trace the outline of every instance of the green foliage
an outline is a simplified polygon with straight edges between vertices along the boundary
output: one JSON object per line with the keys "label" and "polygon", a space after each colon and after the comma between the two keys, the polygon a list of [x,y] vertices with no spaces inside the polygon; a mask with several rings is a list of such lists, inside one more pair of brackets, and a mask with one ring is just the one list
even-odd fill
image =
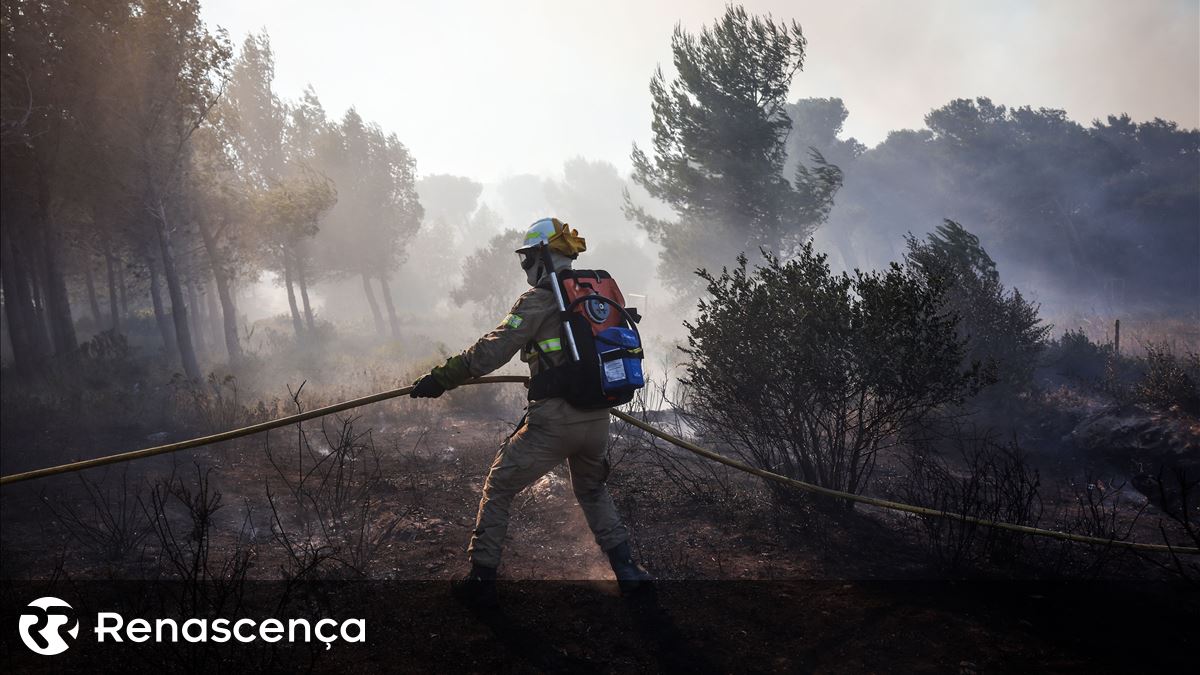
{"label": "green foliage", "polygon": [[337,193],[332,181],[309,173],[294,176],[275,182],[257,194],[254,216],[271,234],[267,237],[267,241],[289,242],[294,245],[304,239],[317,233],[319,220],[337,203]]}
{"label": "green foliage", "polygon": [[677,78],[668,83],[660,69],[651,79],[653,157],[635,146],[632,155],[634,181],[673,209],[678,219],[671,221],[653,217],[627,199],[627,211],[664,248],[660,261],[660,275],[668,284],[681,289],[693,287],[692,270],[709,267],[735,252],[760,247],[781,250],[802,241],[825,218],[841,181],[839,170],[819,159],[814,170],[799,164],[792,183],[785,177],[786,143],[792,123],[784,107],[794,74],[802,68],[806,42],[799,25],[750,15],[741,6],[730,6],[714,26],[703,28],[697,37],[678,26],[671,39]]}
{"label": "green foliage", "polygon": [[1200,416],[1200,353],[1190,352],[1178,357],[1166,344],[1152,344],[1145,345],[1146,355],[1143,360],[1145,369],[1144,377],[1134,386],[1134,395],[1137,401],[1150,407],[1167,410],[1174,408],[1191,415]]}
{"label": "green foliage", "polygon": [[87,390],[87,395],[115,399],[126,397],[151,375],[152,367],[145,357],[130,345],[125,335],[102,330],[80,345],[80,357],[78,365],[78,380]]}
{"label": "green foliage", "polygon": [[958,335],[967,343],[967,360],[979,363],[996,378],[990,391],[996,398],[1007,399],[1027,393],[1033,385],[1033,375],[1051,327],[1041,323],[1036,304],[1025,300],[1017,289],[1006,289],[1001,282],[995,264],[976,236],[954,221],[947,220],[923,241],[911,235],[907,237],[906,263],[930,285],[945,289],[942,304],[945,311],[959,316]]}
{"label": "green foliage", "polygon": [[319,168],[335,182],[338,192],[338,202],[326,219],[328,236],[320,240],[326,248],[325,264],[338,271],[386,278],[404,261],[408,242],[418,229],[424,214],[416,189],[416,160],[394,134],[387,134],[376,124],[366,122],[352,107],[338,125],[329,129],[329,135],[318,154]]}
{"label": "green foliage", "polygon": [[785,165],[785,175],[793,175],[815,150],[829,163],[837,166],[843,171],[868,149],[855,138],[840,139],[844,124],[850,113],[841,98],[805,98],[784,106],[793,127],[787,138],[787,159]]}
{"label": "green foliage", "polygon": [[941,288],[895,264],[880,272],[833,275],[823,255],[814,252],[811,243],[804,245],[795,258],[784,261],[765,253],[765,264],[748,271],[746,258],[740,255],[737,267],[717,275],[701,272],[709,291],[699,306],[699,316],[689,327],[687,379],[689,410],[704,431],[732,447],[760,467],[836,489],[855,491],[865,488],[878,449],[891,443],[937,408],[959,402],[978,386],[978,369],[963,370],[964,343],[956,334],[954,318],[943,313]]}
{"label": "green foliage", "polygon": [[480,327],[496,325],[506,313],[520,293],[529,286],[519,265],[517,257],[513,252],[524,233],[516,229],[508,229],[494,236],[482,247],[470,254],[463,263],[463,282],[451,291],[450,296],[458,306],[475,302],[476,309],[474,313],[476,322]]}
{"label": "green foliage", "polygon": [[1122,405],[1139,405],[1154,410],[1174,410],[1200,417],[1200,353],[1186,350],[1181,356],[1165,343],[1148,342],[1143,344],[1144,356],[1117,355],[1111,345],[1091,342],[1082,330],[1068,330],[1058,340],[1051,342],[1043,362],[1054,371],[1079,383],[1100,390]]}
{"label": "green foliage", "polygon": [[893,240],[910,224],[950,217],[969,224],[1008,273],[1036,279],[1041,302],[1056,308],[1105,304],[1140,309],[1193,308],[1200,292],[1200,227],[1200,132],[1160,119],[1138,123],[1125,116],[1110,116],[1087,127],[1069,119],[1063,110],[1004,106],[986,98],[954,100],[928,113],[925,129],[892,132],[885,141],[856,158],[829,225],[830,236],[844,236],[840,251],[852,265],[865,267],[885,264]]}
{"label": "green foliage", "polygon": [[1100,382],[1104,376],[1106,363],[1114,357],[1111,345],[1102,345],[1092,342],[1082,329],[1068,330],[1058,339],[1050,343],[1042,361],[1059,373],[1076,381],[1094,384]]}

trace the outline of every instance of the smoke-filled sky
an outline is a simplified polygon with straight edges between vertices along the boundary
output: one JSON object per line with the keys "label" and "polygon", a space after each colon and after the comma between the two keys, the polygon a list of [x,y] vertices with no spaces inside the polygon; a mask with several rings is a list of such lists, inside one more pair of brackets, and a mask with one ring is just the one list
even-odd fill
{"label": "smoke-filled sky", "polygon": [[[237,45],[248,32],[267,28],[276,54],[277,92],[292,99],[311,83],[332,116],[354,104],[365,117],[394,132],[415,153],[420,174],[452,173],[490,182],[514,173],[558,174],[564,159],[577,155],[610,161],[626,172],[632,141],[648,146],[650,117],[648,82],[657,63],[670,73],[670,34],[677,21],[693,32],[722,15],[726,0],[567,2],[560,0],[373,2],[362,0],[203,0],[207,23],[226,28]],[[924,114],[956,97],[988,96],[1002,104],[1062,108],[1082,123],[1112,113],[1126,112],[1138,121],[1164,116],[1188,127],[1200,126],[1200,4],[1194,0],[1017,0],[989,3],[942,0],[813,2],[806,0],[744,1],[748,11],[800,22],[809,41],[806,69],[794,79],[791,98],[841,96],[850,111],[846,132],[873,146],[892,129],[921,127]]]}

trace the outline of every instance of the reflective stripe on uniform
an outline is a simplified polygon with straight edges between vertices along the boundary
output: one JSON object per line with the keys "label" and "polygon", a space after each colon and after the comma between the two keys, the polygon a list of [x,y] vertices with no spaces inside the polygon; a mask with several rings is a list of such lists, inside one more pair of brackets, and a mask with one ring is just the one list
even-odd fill
{"label": "reflective stripe on uniform", "polygon": [[537,343],[543,352],[549,352],[560,351],[562,348],[560,338],[552,338],[550,339],[544,340]]}

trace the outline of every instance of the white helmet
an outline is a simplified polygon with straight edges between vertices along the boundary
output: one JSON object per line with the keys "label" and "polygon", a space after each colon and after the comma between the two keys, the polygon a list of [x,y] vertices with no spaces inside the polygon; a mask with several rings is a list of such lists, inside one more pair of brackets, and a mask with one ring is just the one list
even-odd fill
{"label": "white helmet", "polygon": [[543,218],[534,222],[529,228],[516,252],[519,256],[522,268],[526,272],[528,281],[531,286],[536,286],[546,272],[544,262],[542,246],[546,246],[551,263],[556,271],[570,267],[574,258],[587,247],[584,239],[578,236],[578,232],[556,218]]}
{"label": "white helmet", "polygon": [[529,228],[524,236],[521,244],[515,251],[519,253],[535,248],[542,244],[549,244],[551,240],[560,232],[562,226],[560,222],[553,218],[543,218],[534,222]]}

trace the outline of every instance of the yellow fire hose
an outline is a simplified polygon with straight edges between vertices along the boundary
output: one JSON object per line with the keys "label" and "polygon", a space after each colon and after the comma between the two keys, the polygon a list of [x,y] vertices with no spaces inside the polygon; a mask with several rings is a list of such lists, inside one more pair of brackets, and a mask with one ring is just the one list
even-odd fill
{"label": "yellow fire hose", "polygon": [[[1068,533],[999,521],[994,521],[862,495],[836,490],[797,480],[755,467],[704,448],[672,435],[614,408],[609,411],[613,416],[655,436],[702,457],[759,477],[813,493],[887,509],[931,517],[945,518],[987,527],[1075,542],[1153,552],[1200,555],[1200,548],[1134,542]],[[204,446],[251,435],[409,394],[414,386],[407,386],[277,419],[194,439],[14,474],[0,477],[0,486]],[[528,383],[528,376],[487,376],[467,381],[466,385],[497,383]]]}

